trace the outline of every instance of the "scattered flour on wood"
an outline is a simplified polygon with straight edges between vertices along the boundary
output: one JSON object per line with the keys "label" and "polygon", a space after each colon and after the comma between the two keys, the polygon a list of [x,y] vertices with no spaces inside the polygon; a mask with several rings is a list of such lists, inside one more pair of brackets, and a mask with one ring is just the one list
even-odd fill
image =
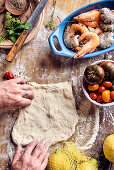
{"label": "scattered flour on wood", "polygon": [[[104,139],[102,135],[106,134],[106,129],[103,129],[99,123],[100,123],[100,118],[98,108],[94,106],[84,97],[82,98],[82,80],[83,72],[86,66],[87,65],[97,60],[96,59],[94,56],[91,60],[87,59],[81,62],[80,67],[79,69],[76,68],[72,71],[70,68],[66,69],[61,73],[63,77],[68,75],[69,74],[71,70],[71,81],[76,93],[76,99],[75,97],[77,108],[77,110],[80,117],[79,122],[76,128],[76,134],[75,138],[77,143],[79,143],[80,147],[81,148],[86,150],[87,149],[91,149],[98,135],[98,133],[99,129],[101,133],[100,140],[101,141]],[[50,47],[48,41],[48,39],[52,31],[47,29],[43,24],[40,30],[33,40],[31,41],[23,47],[23,51],[28,51],[28,54],[22,63],[20,61],[21,52],[19,52],[14,69],[12,71],[15,75],[17,77],[21,76],[27,80],[28,82],[32,79],[26,75],[26,68],[27,70],[26,64],[27,58],[31,59],[31,63],[34,64],[37,57],[44,55],[44,56],[50,54]],[[11,142],[10,144],[10,140],[3,137],[3,138],[0,139],[0,146],[3,142],[4,141],[7,145],[7,155],[4,154],[0,156],[2,157],[8,157],[12,158],[15,151],[15,148]],[[110,124],[114,124],[112,112],[110,107],[107,111],[104,107],[103,111],[106,114],[104,114],[102,122],[104,123],[108,120]],[[12,117],[8,113],[7,118],[8,119],[5,118],[3,122],[5,126],[4,132],[8,133],[10,129],[10,132],[13,125],[13,121]],[[57,80],[58,78],[56,74],[56,71],[54,71],[48,75],[46,71],[44,71],[44,72],[41,76],[41,80],[44,79],[53,79],[53,77]],[[67,15],[62,11],[58,8],[56,8],[54,17],[55,17],[58,22],[57,16],[63,20]],[[6,51],[2,49],[0,49],[0,68],[2,69],[4,65],[4,60],[6,55]],[[48,17],[52,15],[53,8],[49,7],[46,14]],[[107,58],[111,59],[114,54],[114,52],[110,52],[106,54]],[[100,59],[104,59],[104,55],[96,57],[98,61]],[[80,81],[79,79],[76,75],[78,74],[76,73],[80,73]],[[34,59],[30,57],[34,55]],[[32,74],[35,70],[31,70]],[[32,46],[32,50],[31,52],[31,48]]]}

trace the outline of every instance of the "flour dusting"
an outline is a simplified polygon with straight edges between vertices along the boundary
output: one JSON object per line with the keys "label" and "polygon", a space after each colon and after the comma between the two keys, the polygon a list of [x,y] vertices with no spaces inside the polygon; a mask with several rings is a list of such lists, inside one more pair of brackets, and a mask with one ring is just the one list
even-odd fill
{"label": "flour dusting", "polygon": [[[53,30],[46,29],[43,24],[41,28],[35,37],[30,42],[23,46],[19,53],[17,55],[15,59],[15,63],[13,67],[12,71],[16,77],[23,77],[27,81],[35,81],[38,83],[49,83],[67,81],[71,82],[73,89],[74,96],[76,103],[76,107],[79,117],[79,121],[77,125],[75,135],[71,138],[75,139],[75,142],[79,144],[80,148],[86,151],[99,161],[101,156],[104,154],[100,152],[102,151],[102,147],[105,137],[114,132],[114,118],[113,113],[114,107],[104,107],[99,108],[95,106],[87,100],[83,93],[82,88],[82,80],[84,71],[86,66],[98,60],[105,59],[114,59],[114,51],[91,58],[81,59],[76,60],[74,67],[68,63],[71,61],[65,62],[66,58],[54,54],[51,49],[49,45],[48,39]],[[3,161],[7,161],[8,159],[13,157],[15,151],[15,147],[12,142],[10,136],[11,131],[15,120],[13,112],[0,113],[0,117],[1,126],[0,131],[1,135],[0,142],[0,146],[4,147],[7,146],[7,155],[4,148],[0,157]],[[68,14],[64,12],[60,9],[56,7],[55,9],[54,20],[57,25],[60,23],[59,17],[62,21]],[[8,51],[0,48],[0,64],[1,74],[5,72],[4,65],[6,65],[5,58],[8,52]],[[44,24],[48,22],[53,10],[53,7],[49,6],[45,14],[45,19]],[[49,70],[51,66],[52,70]],[[103,170],[105,168],[100,168]],[[15,114],[16,116],[19,114]],[[5,135],[2,134],[7,134]]]}

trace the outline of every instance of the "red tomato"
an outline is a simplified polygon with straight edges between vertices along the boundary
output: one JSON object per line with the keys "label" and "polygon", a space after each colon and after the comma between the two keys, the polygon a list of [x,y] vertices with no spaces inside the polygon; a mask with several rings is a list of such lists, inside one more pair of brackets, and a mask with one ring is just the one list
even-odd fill
{"label": "red tomato", "polygon": [[101,94],[97,96],[97,102],[101,103],[103,101],[102,96]]}
{"label": "red tomato", "polygon": [[110,98],[110,91],[108,90],[104,90],[106,91],[102,92],[102,98],[104,102],[109,102]]}
{"label": "red tomato", "polygon": [[12,72],[6,72],[4,77],[6,80],[13,79],[14,79],[14,76]]}
{"label": "red tomato", "polygon": [[103,93],[101,92],[105,91],[105,87],[104,86],[100,86],[98,89],[98,92]]}
{"label": "red tomato", "polygon": [[112,86],[112,83],[109,81],[104,81],[103,84],[104,87],[108,88]]}
{"label": "red tomato", "polygon": [[95,100],[97,99],[97,95],[95,93],[91,93],[89,94],[92,99]]}
{"label": "red tomato", "polygon": [[113,99],[114,101],[114,91],[111,91],[110,94],[111,99]]}

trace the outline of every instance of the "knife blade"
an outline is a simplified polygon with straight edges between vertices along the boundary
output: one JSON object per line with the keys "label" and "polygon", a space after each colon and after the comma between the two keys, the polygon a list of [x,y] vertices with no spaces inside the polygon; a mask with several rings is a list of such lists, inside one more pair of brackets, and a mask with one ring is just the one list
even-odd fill
{"label": "knife blade", "polygon": [[5,57],[6,61],[11,62],[12,62],[12,61],[18,52],[24,42],[28,35],[29,34],[36,23],[40,16],[40,15],[48,1],[49,0],[40,0],[40,1],[29,18],[28,19],[26,23],[30,23],[31,25],[29,29],[28,30],[24,30],[18,38],[12,48],[9,53],[6,57],[6,59]]}

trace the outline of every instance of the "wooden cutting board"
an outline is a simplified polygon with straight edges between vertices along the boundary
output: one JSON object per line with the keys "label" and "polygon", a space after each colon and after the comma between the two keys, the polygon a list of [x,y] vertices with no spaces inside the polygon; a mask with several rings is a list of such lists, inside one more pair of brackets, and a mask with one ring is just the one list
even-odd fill
{"label": "wooden cutting board", "polygon": [[[32,39],[34,38],[34,37],[39,31],[44,19],[44,9],[39,18],[39,19],[30,33],[23,44],[23,45],[27,43]],[[31,0],[31,1],[28,11],[24,14],[20,16],[20,19],[25,22],[26,22],[26,21],[29,17],[38,3],[38,0],[32,1],[34,0]],[[9,40],[5,40],[0,44],[0,48],[3,48],[8,49],[12,48],[13,44],[13,42]],[[1,29],[3,25],[1,23],[0,25]],[[4,15],[2,14],[0,14],[0,15]]]}

